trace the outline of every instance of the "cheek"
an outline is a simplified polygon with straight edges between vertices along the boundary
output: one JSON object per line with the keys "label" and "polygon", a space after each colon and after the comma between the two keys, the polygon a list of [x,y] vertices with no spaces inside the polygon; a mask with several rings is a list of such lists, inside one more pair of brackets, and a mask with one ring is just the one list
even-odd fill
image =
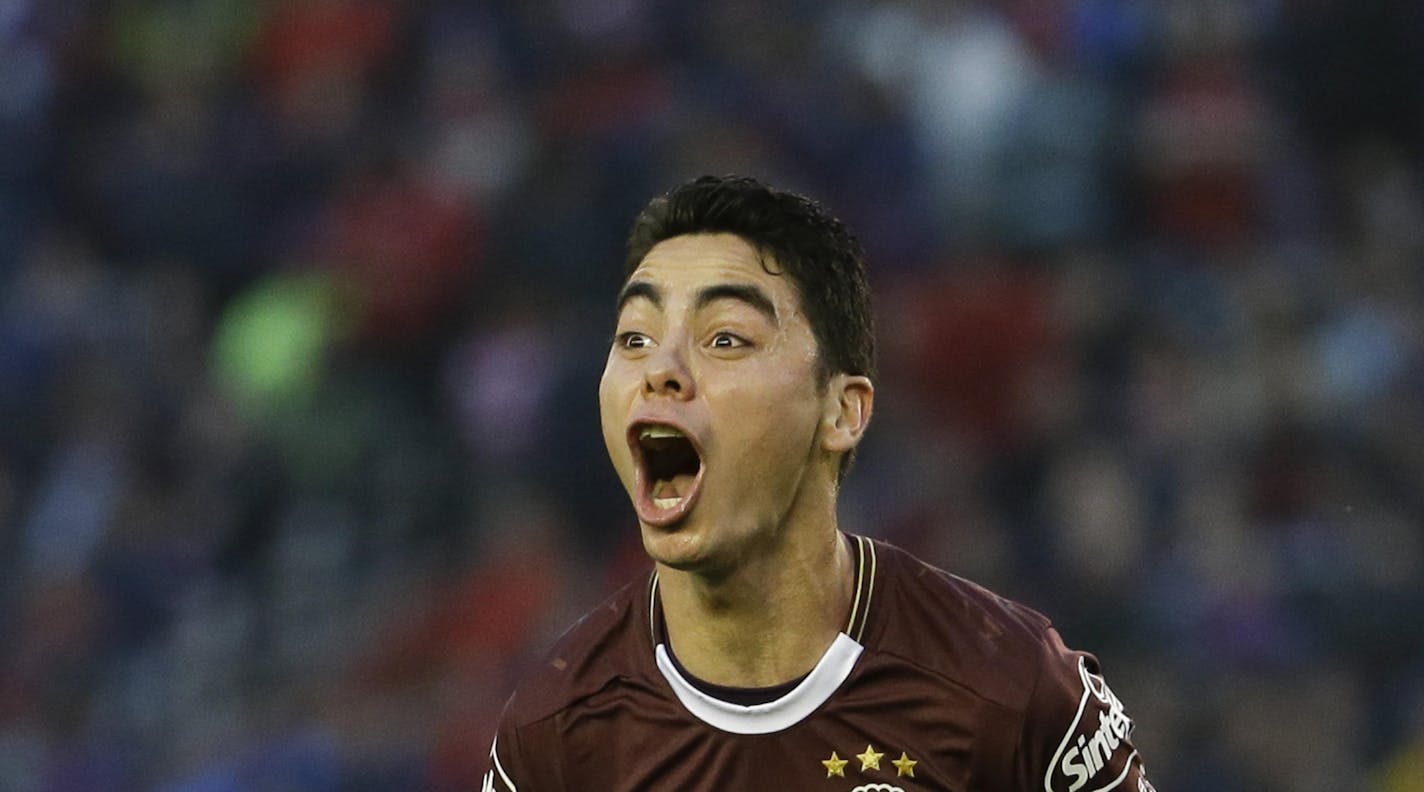
{"label": "cheek", "polygon": [[804,378],[787,376],[785,370],[763,372],[759,377],[740,377],[728,384],[710,399],[721,407],[720,424],[726,427],[730,443],[744,450],[748,473],[752,467],[763,470],[781,460],[799,463],[802,447],[809,448],[820,419],[821,403]]}
{"label": "cheek", "polygon": [[637,374],[630,363],[610,354],[599,382],[598,393],[601,412],[606,423],[610,416],[620,417],[625,415],[631,404],[630,395],[635,394],[638,381]]}
{"label": "cheek", "polygon": [[600,382],[598,394],[602,430],[607,450],[611,459],[620,472],[626,465],[629,455],[624,436],[627,416],[627,400],[621,397],[621,390],[616,376],[611,376],[613,366],[609,366]]}

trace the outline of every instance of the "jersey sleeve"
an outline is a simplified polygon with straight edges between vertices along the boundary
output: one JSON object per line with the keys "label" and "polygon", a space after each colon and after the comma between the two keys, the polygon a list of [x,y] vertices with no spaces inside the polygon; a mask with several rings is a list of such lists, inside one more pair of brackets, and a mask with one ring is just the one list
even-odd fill
{"label": "jersey sleeve", "polygon": [[1095,656],[1067,649],[1057,631],[1049,627],[1045,644],[1043,664],[1026,712],[1015,761],[1016,788],[1038,792],[1155,792],[1146,777],[1143,761],[1131,739],[1134,724],[1124,706],[1107,684]]}
{"label": "jersey sleeve", "polygon": [[514,764],[509,757],[508,742],[501,752],[500,737],[496,736],[490,748],[487,760],[487,769],[483,777],[481,792],[516,792],[519,788],[506,766]]}
{"label": "jersey sleeve", "polygon": [[562,792],[564,787],[558,776],[558,757],[553,745],[548,745],[549,740],[540,738],[539,724],[519,728],[513,711],[514,698],[506,706],[490,749],[486,771],[482,779],[482,792]]}

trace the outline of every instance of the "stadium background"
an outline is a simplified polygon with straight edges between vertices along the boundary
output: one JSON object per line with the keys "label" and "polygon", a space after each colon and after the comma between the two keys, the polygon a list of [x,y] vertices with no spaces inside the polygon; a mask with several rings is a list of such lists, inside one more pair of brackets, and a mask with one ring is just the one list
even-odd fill
{"label": "stadium background", "polygon": [[1161,790],[1424,790],[1424,18],[1415,2],[1302,0],[748,2],[356,0],[5,0],[0,9],[0,790],[19,792],[471,789],[499,708],[519,673],[571,619],[641,567],[632,516],[602,455],[595,401],[626,225],[649,196],[698,173],[746,172],[818,196],[859,230],[874,269],[883,364],[877,420],[844,496],[844,527],[890,539],[1052,615],[1071,644],[1096,650],[1139,725],[1138,742]]}

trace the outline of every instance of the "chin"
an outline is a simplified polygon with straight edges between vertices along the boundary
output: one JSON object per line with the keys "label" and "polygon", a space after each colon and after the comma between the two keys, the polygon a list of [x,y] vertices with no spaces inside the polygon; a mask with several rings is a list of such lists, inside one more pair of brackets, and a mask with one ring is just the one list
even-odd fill
{"label": "chin", "polygon": [[641,529],[644,548],[647,555],[659,564],[681,571],[695,571],[706,565],[708,552],[704,536],[686,519],[674,525],[665,527],[642,525]]}

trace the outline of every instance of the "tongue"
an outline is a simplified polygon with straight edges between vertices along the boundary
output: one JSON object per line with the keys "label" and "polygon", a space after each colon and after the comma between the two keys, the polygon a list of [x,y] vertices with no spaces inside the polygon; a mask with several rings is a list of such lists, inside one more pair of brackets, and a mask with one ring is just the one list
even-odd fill
{"label": "tongue", "polygon": [[685,497],[690,490],[696,476],[689,474],[677,474],[670,480],[661,478],[654,488],[654,497],[661,498],[675,497],[680,498]]}

